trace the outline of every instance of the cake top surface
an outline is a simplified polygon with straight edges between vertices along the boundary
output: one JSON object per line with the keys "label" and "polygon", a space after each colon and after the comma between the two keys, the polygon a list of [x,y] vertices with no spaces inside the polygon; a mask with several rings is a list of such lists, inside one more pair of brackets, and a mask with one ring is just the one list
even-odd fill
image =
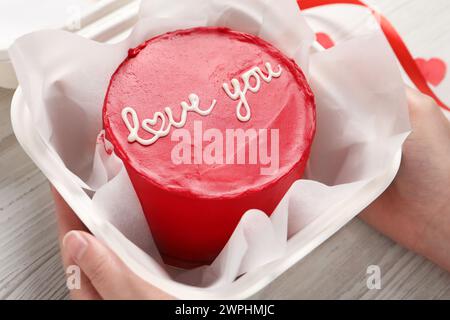
{"label": "cake top surface", "polygon": [[308,150],[313,139],[315,124],[314,98],[300,68],[273,46],[257,37],[223,28],[200,27],[172,32],[151,39],[134,49],[129,49],[129,55],[113,75],[105,98],[103,118],[107,138],[112,142],[115,151],[127,165],[145,177],[150,182],[171,190],[207,197],[234,195],[251,190],[255,190],[275,181],[292,170]]}

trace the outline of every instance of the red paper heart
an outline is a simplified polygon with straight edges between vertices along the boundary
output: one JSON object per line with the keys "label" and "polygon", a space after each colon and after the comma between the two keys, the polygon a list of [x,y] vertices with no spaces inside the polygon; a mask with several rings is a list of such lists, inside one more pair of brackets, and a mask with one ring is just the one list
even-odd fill
{"label": "red paper heart", "polygon": [[326,49],[328,49],[334,46],[334,43],[330,36],[327,34],[322,32],[318,32],[317,34],[316,32],[316,41],[320,44]]}
{"label": "red paper heart", "polygon": [[428,60],[421,58],[416,58],[415,60],[418,67],[427,81],[434,86],[438,86],[442,82],[445,77],[446,73],[446,63],[442,60],[438,58],[432,58]]}

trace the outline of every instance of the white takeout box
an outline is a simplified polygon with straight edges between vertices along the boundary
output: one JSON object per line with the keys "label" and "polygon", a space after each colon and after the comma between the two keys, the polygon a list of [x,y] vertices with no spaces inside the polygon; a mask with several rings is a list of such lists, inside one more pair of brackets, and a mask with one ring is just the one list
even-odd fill
{"label": "white takeout box", "polygon": [[[331,220],[329,214],[323,214],[291,238],[288,242],[285,258],[274,261],[242,276],[228,286],[226,291],[217,292],[213,291],[208,293],[209,289],[204,289],[204,294],[195,295],[186,288],[185,298],[202,299],[208,298],[241,299],[248,298],[263,288],[330,237],[341,228],[368,205],[388,187],[397,173],[401,159],[401,151],[396,155],[395,160],[382,176],[368,184],[354,197],[350,203],[337,203],[335,207],[329,210],[335,211]],[[75,211],[80,212],[91,212],[91,200],[82,188],[71,180],[69,171],[61,166],[61,162],[56,160],[57,155],[53,154],[42,141],[40,136],[34,128],[29,110],[23,98],[20,86],[15,93],[12,103],[11,116],[14,131],[19,142],[29,156]],[[95,233],[101,226],[92,221],[87,227]],[[184,286],[180,284],[179,289],[182,293]],[[60,175],[64,170],[68,175]]]}
{"label": "white takeout box", "polygon": [[[393,160],[377,178],[366,184],[348,201],[338,201],[288,240],[286,251],[282,258],[273,261],[244,274],[233,282],[219,288],[212,287],[202,288],[196,288],[180,283],[161,278],[148,276],[154,285],[173,294],[178,298],[201,299],[239,299],[248,298],[260,290],[317,247],[341,228],[380,195],[390,184],[394,178],[399,168],[402,150],[398,150]],[[19,142],[30,157],[63,197],[75,212],[83,214],[83,221],[94,234],[106,234],[112,232],[109,227],[88,213],[94,211],[91,198],[85,192],[82,187],[73,180],[73,175],[64,165],[55,151],[47,147],[33,122],[29,108],[24,99],[20,86],[14,95],[11,107],[11,119],[14,132]],[[80,30],[80,34],[92,39],[103,41],[113,42],[124,38],[136,16],[139,1],[116,1],[112,0],[107,2],[127,2],[129,6],[113,17],[106,18],[102,28],[87,28]],[[314,50],[321,50],[320,46],[315,43]],[[121,244],[117,242],[109,245]]]}
{"label": "white takeout box", "polygon": [[140,0],[43,0],[39,1],[19,0],[1,0],[0,5],[0,87],[7,88],[17,88],[17,81],[7,50],[14,40],[27,33],[43,29],[61,29],[73,32],[90,39],[105,42],[115,42],[125,37],[130,27],[136,22]]}

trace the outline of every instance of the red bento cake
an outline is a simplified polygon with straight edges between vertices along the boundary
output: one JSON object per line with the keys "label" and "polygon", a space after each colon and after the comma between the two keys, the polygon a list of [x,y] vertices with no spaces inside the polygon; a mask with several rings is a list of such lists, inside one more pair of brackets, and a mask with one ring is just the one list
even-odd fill
{"label": "red bento cake", "polygon": [[211,263],[225,246],[242,216],[248,209],[259,209],[270,215],[294,181],[302,176],[309,154],[315,131],[315,108],[314,97],[300,68],[272,45],[253,35],[215,27],[200,27],[192,29],[175,31],[158,36],[129,51],[128,56],[113,75],[104,101],[103,120],[106,137],[114,145],[114,151],[123,161],[141,204],[156,244],[165,262],[175,266],[188,268]]}

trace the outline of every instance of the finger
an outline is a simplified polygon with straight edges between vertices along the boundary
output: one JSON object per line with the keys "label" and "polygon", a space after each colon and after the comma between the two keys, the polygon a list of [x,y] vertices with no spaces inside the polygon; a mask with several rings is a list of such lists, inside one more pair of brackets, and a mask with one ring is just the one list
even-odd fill
{"label": "finger", "polygon": [[78,230],[87,231],[86,228],[66,202],[52,185],[50,187],[53,197],[55,205],[55,211],[57,219],[59,234],[59,240],[61,241],[65,234],[72,230]]}
{"label": "finger", "polygon": [[[57,219],[59,240],[61,251],[61,256],[66,276],[70,276],[69,271],[69,266],[76,266],[74,261],[62,246],[62,240],[65,234],[72,230],[86,230],[85,226],[78,218],[73,211],[53,186],[51,185],[50,187],[53,197],[55,205],[55,211]],[[79,275],[80,287],[76,288],[69,286],[71,298],[75,300],[97,300],[101,298],[84,273],[80,271]]]}
{"label": "finger", "polygon": [[418,129],[424,127],[428,127],[431,123],[438,128],[445,128],[447,135],[449,132],[450,125],[448,120],[445,116],[442,110],[431,97],[425,95],[414,89],[407,87],[406,90],[410,117],[413,129]]}
{"label": "finger", "polygon": [[[70,296],[72,300],[101,300],[102,298],[98,293],[91,283],[89,279],[81,269],[67,253],[64,253],[64,249],[62,252],[63,256],[63,260],[65,267],[67,279],[67,286],[70,291]],[[71,283],[71,277],[80,277],[75,281],[79,281],[79,286],[75,287],[68,284]]]}
{"label": "finger", "polygon": [[[407,94],[410,117],[412,128],[412,133],[405,142],[403,147],[405,155],[417,155],[421,153],[432,155],[429,160],[429,166],[443,165],[448,164],[446,168],[450,168],[450,164],[447,160],[450,152],[450,146],[448,142],[450,138],[450,123],[444,114],[441,108],[437,105],[433,99],[413,89],[407,88]],[[403,167],[408,165],[408,159],[404,157]],[[413,158],[422,158],[418,156],[410,156]]]}
{"label": "finger", "polygon": [[121,300],[124,299],[169,299],[169,296],[157,288],[147,283],[136,275],[108,248],[90,234],[83,232],[71,231],[63,238],[63,246],[70,256],[86,275],[94,287],[103,299]]}

